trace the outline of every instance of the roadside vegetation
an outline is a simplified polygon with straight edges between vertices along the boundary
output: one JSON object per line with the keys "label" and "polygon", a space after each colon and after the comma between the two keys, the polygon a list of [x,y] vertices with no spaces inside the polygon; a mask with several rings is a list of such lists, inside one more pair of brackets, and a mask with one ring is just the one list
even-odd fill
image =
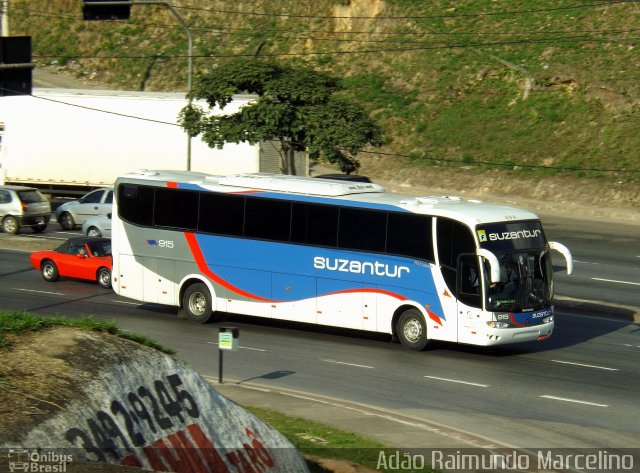
{"label": "roadside vegetation", "polygon": [[[345,94],[359,103],[380,123],[385,134],[385,146],[366,150],[397,164],[454,168],[473,173],[499,169],[537,178],[559,175],[594,183],[611,181],[637,187],[640,183],[640,133],[640,82],[638,78],[638,2],[577,2],[573,0],[540,0],[534,3],[470,1],[452,3],[441,0],[320,0],[313,2],[242,0],[231,3],[213,1],[200,8],[185,0],[171,2],[188,23],[194,38],[194,74],[203,74],[238,57],[263,57],[285,62],[293,59],[341,78]],[[187,35],[165,8],[150,5],[133,7],[131,21],[84,22],[76,0],[12,0],[11,33],[33,36],[33,58],[37,64],[58,66],[82,78],[119,89],[185,91],[187,81]]]}
{"label": "roadside vegetation", "polygon": [[[268,423],[291,441],[297,449],[309,459],[318,458],[328,458],[342,460],[361,465],[375,471],[397,471],[399,468],[383,468],[384,462],[379,463],[381,451],[383,452],[388,467],[390,457],[397,454],[397,450],[388,447],[374,440],[351,433],[342,431],[323,424],[285,415],[276,411],[248,406],[242,407]],[[437,471],[428,468],[416,470],[402,468],[402,472],[409,473],[418,471],[427,473]],[[313,461],[310,466],[312,473],[324,471],[313,469],[318,466]],[[405,458],[400,454],[400,462]]]}
{"label": "roadside vegetation", "polygon": [[174,350],[164,347],[156,341],[143,335],[124,331],[112,322],[100,321],[90,317],[75,318],[57,317],[41,317],[25,312],[12,312],[0,311],[0,350],[10,348],[15,337],[30,332],[36,332],[60,326],[75,328],[114,335],[155,349],[170,355],[176,354]]}

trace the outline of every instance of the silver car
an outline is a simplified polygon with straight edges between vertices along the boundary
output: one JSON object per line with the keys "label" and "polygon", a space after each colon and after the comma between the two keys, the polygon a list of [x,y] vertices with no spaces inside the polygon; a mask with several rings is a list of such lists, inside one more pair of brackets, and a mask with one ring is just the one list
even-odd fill
{"label": "silver car", "polygon": [[106,215],[111,212],[113,199],[113,188],[101,188],[88,193],[78,200],[67,202],[59,206],[55,212],[57,221],[64,230],[72,230],[78,225],[82,225],[88,218],[98,215]]}
{"label": "silver car", "polygon": [[35,233],[43,232],[46,228],[51,218],[51,207],[50,203],[44,195],[34,188],[21,186],[0,186],[0,222],[4,232],[10,234],[16,234],[21,227],[31,227]]}
{"label": "silver car", "polygon": [[111,213],[110,213],[106,215],[100,215],[91,217],[86,220],[82,225],[82,231],[83,235],[90,237],[100,237],[111,238]]}

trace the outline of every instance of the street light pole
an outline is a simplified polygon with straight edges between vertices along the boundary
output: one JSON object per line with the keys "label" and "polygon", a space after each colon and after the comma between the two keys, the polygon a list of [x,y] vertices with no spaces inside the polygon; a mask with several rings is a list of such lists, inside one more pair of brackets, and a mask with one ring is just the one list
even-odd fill
{"label": "street light pole", "polygon": [[[192,87],[193,58],[192,51],[193,43],[192,34],[187,24],[182,17],[169,2],[160,0],[138,0],[134,1],[100,1],[99,6],[124,6],[147,5],[162,5],[167,7],[185,30],[188,38],[188,77],[187,90],[188,104],[191,105],[192,101],[190,94]],[[191,136],[187,131],[187,156],[186,169],[188,172],[191,168]],[[0,0],[0,2],[8,2],[8,0]]]}
{"label": "street light pole", "polygon": [[[192,34],[187,24],[184,20],[173,7],[172,5],[167,2],[150,0],[139,0],[140,3],[155,4],[161,4],[167,7],[183,27],[187,33],[188,41],[188,78],[187,89],[188,105],[190,106],[192,102],[190,94],[192,87],[192,80],[193,60],[192,51],[193,43]],[[191,136],[187,131],[187,157],[186,170],[191,171]]]}
{"label": "street light pole", "polygon": [[9,0],[0,0],[0,37],[9,37]]}

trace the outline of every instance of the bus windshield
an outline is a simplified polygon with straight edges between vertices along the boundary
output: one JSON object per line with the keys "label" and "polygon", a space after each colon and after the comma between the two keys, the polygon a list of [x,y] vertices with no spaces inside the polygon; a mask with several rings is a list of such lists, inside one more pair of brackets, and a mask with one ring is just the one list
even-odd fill
{"label": "bus windshield", "polygon": [[549,252],[545,250],[517,252],[502,253],[496,255],[500,264],[500,282],[488,283],[489,266],[485,264],[486,298],[486,304],[487,310],[497,312],[525,312],[551,306],[553,293],[552,280],[552,265]]}

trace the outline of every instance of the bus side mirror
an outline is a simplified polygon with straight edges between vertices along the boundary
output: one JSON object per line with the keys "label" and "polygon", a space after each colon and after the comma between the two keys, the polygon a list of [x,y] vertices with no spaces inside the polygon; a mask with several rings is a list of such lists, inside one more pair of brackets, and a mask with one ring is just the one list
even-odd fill
{"label": "bus side mirror", "polygon": [[484,249],[478,249],[477,252],[478,256],[485,258],[489,263],[490,267],[490,273],[489,275],[490,283],[496,283],[500,281],[500,266],[499,262],[497,258],[493,253],[488,250]]}
{"label": "bus side mirror", "polygon": [[569,249],[564,245],[560,243],[556,242],[549,242],[550,249],[555,250],[561,253],[564,257],[566,261],[567,274],[570,275],[573,271],[573,262],[571,253]]}

